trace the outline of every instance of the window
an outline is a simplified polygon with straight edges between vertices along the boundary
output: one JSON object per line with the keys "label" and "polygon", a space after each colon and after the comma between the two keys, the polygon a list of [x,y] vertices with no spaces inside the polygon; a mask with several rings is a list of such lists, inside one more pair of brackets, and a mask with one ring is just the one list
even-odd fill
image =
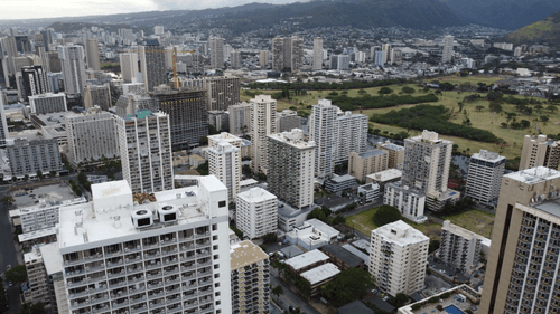
{"label": "window", "polygon": [[221,208],[226,207],[226,201],[219,201],[218,203],[218,207]]}

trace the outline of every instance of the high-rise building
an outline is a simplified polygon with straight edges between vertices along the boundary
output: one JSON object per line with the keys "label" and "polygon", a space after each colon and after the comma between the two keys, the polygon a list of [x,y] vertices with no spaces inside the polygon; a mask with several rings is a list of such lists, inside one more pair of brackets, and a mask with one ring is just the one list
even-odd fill
{"label": "high-rise building", "polygon": [[84,95],[83,94],[84,106],[86,108],[91,108],[95,106],[100,106],[103,110],[108,111],[111,106],[112,108],[111,92],[111,88],[110,83],[106,83],[102,85],[92,85],[88,83],[85,88]]}
{"label": "high-rise building", "polygon": [[62,72],[64,76],[64,89],[66,94],[73,95],[79,95],[83,94],[86,81],[87,78],[85,73],[84,54],[84,50],[82,46],[73,45],[75,46],[57,46],[58,56],[62,68]]}
{"label": "high-rise building", "polygon": [[522,47],[519,46],[515,48],[514,51],[514,57],[521,57],[522,53]]}
{"label": "high-rise building", "polygon": [[48,86],[48,82],[46,74],[43,69],[43,67],[39,65],[34,66],[22,67],[21,71],[22,79],[22,97],[25,97],[28,101],[28,97],[47,93],[49,90]]}
{"label": "high-rise building", "polygon": [[64,93],[57,94],[47,93],[48,94],[43,94],[29,97],[30,108],[30,112],[36,114],[43,114],[59,112],[67,112],[66,98]]}
{"label": "high-rise building", "polygon": [[348,55],[339,55],[337,56],[338,60],[337,65],[337,70],[341,71],[342,70],[348,70],[349,68],[349,61],[350,59]]}
{"label": "high-rise building", "polygon": [[6,115],[4,109],[5,101],[2,92],[0,92],[0,147],[4,148],[6,145],[6,140],[9,139],[9,133],[7,120]]}
{"label": "high-rise building", "polygon": [[249,101],[252,105],[251,114],[251,136],[252,146],[251,144],[252,156],[251,165],[254,172],[267,174],[268,170],[268,135],[277,132],[277,117],[277,101],[269,95],[257,95]]}
{"label": "high-rise building", "polygon": [[95,71],[99,71],[101,70],[100,63],[100,59],[98,43],[97,39],[85,39],[84,45],[85,43],[86,57],[87,65],[88,69],[92,69]]}
{"label": "high-rise building", "polygon": [[336,163],[347,161],[351,152],[361,153],[366,151],[367,139],[368,120],[366,115],[360,114],[353,114],[351,111],[343,112],[339,109],[336,120],[335,138],[337,143],[336,154],[334,157]]}
{"label": "high-rise building", "polygon": [[376,50],[378,51],[375,51],[374,60],[374,65],[382,67],[385,63],[385,51],[380,50]]}
{"label": "high-rise building", "polygon": [[315,174],[320,178],[325,178],[330,174],[334,172],[334,166],[337,156],[338,141],[335,135],[337,128],[336,120],[339,108],[331,103],[331,101],[327,99],[320,99],[317,105],[312,106],[311,114],[309,117],[309,140],[314,141],[316,145],[315,156]]}
{"label": "high-rise building", "polygon": [[449,35],[444,37],[444,44],[442,54],[442,63],[448,63],[450,62],[453,55],[454,37],[455,36],[449,36]]}
{"label": "high-rise building", "polygon": [[269,63],[269,53],[271,53],[267,50],[261,50],[260,53],[260,66],[261,68],[265,68],[268,67]]}
{"label": "high-rise building", "polygon": [[199,145],[200,139],[208,134],[208,126],[207,99],[205,90],[198,91],[185,91],[157,92],[151,93],[152,98],[159,106],[159,110],[168,114],[170,127],[171,143],[173,149],[190,149]]}
{"label": "high-rise building", "polygon": [[232,68],[237,69],[243,68],[242,67],[242,60],[241,51],[235,50],[231,52],[231,60]]}
{"label": "high-rise building", "polygon": [[227,111],[229,106],[235,105],[240,102],[240,78],[224,77],[208,77],[204,78],[181,80],[181,86],[189,90],[194,89],[198,90],[202,89],[207,90],[208,104],[208,111]]}
{"label": "high-rise building", "polygon": [[223,38],[211,37],[208,41],[209,46],[210,50],[211,62],[211,66],[214,68],[220,68],[220,69],[224,67],[224,40]]}
{"label": "high-rise building", "polygon": [[313,68],[314,70],[318,70],[322,69],[323,61],[323,47],[324,39],[320,37],[318,37],[314,39],[313,60]]}
{"label": "high-rise building", "polygon": [[150,39],[145,41],[143,45],[140,47],[139,56],[141,64],[142,79],[146,92],[152,92],[154,87],[167,83],[167,77],[165,63],[165,51],[162,46],[160,46],[157,39]]}
{"label": "high-rise building", "polygon": [[163,26],[155,26],[154,29],[154,33],[156,36],[160,36],[165,34],[165,27]]}
{"label": "high-rise building", "polygon": [[272,134],[268,136],[268,160],[269,164],[268,175],[268,190],[295,208],[304,208],[312,205],[314,201],[315,155],[316,146],[314,141],[306,141],[302,130],[295,129],[290,132]]}
{"label": "high-rise building", "polygon": [[172,162],[169,115],[161,112],[157,113],[152,113],[148,111],[141,111],[134,115],[122,116],[116,118],[117,129],[119,136],[119,144],[123,175],[123,179],[129,182],[130,187],[133,192],[152,192],[163,191],[173,189],[174,185],[174,180],[172,168]]}
{"label": "high-rise building", "polygon": [[88,162],[92,160],[101,160],[103,157],[111,159],[120,156],[118,136],[116,129],[113,115],[107,112],[101,112],[97,113],[90,113],[67,116],[65,118],[66,129],[68,141],[68,148],[67,153],[68,159],[73,165],[77,165],[82,162]]}
{"label": "high-rise building", "polygon": [[447,201],[455,202],[459,196],[459,192],[448,190],[447,184],[451,159],[451,154],[453,142],[440,139],[437,133],[424,130],[421,135],[412,137],[405,139],[404,144],[405,150],[403,164],[402,180],[403,186],[407,186],[412,189],[417,189],[427,196],[428,205],[431,210],[438,210],[444,206]]}
{"label": "high-rise building", "polygon": [[376,143],[376,149],[385,151],[389,153],[388,160],[388,169],[401,169],[404,157],[404,147],[390,142],[389,140],[385,142],[380,142]]}
{"label": "high-rise building", "polygon": [[480,150],[479,153],[473,154],[469,162],[467,182],[465,196],[482,205],[494,207],[497,203],[500,192],[500,189],[506,161],[505,156],[501,156],[496,153]]}
{"label": "high-rise building", "polygon": [[423,289],[428,259],[428,250],[430,239],[420,231],[413,228],[401,220],[399,220],[376,229],[372,230],[369,271],[376,280],[376,284],[382,291],[394,296],[400,293],[409,294],[420,291]]}
{"label": "high-rise building", "polygon": [[1,38],[0,41],[0,46],[2,47],[4,58],[6,58],[7,62],[7,69],[8,69],[7,73],[10,75],[14,75],[17,73],[15,69],[15,65],[13,59],[17,57],[18,55],[16,40],[13,36],[6,36],[8,37]]}
{"label": "high-rise building", "polygon": [[109,312],[114,309],[130,313],[156,311],[168,312],[229,313],[232,305],[231,283],[230,246],[228,232],[227,192],[225,186],[212,175],[196,179],[197,184],[193,187],[155,193],[155,201],[142,204],[136,203],[126,181],[109,182],[92,185],[93,202],[66,208],[61,212],[58,233],[58,267],[62,268],[68,307],[73,311]]}
{"label": "high-rise building", "polygon": [[[241,159],[242,161],[241,150],[238,146],[230,142],[230,138],[236,136],[226,133],[208,136],[210,144],[207,149],[208,159],[208,173],[216,176],[228,189],[228,200],[231,202],[235,201],[237,195],[240,191],[240,183],[242,176],[242,170]],[[240,143],[241,138],[238,138]]]}
{"label": "high-rise building", "polygon": [[290,131],[294,129],[299,129],[301,126],[301,118],[297,113],[296,111],[286,110],[283,111],[278,113],[277,118],[277,124],[278,128],[277,132],[281,132]]}
{"label": "high-rise building", "polygon": [[393,48],[391,51],[391,64],[394,65],[401,65],[403,62],[402,55],[402,51],[401,49]]}
{"label": "high-rise building", "polygon": [[22,179],[27,175],[37,175],[37,172],[48,173],[52,171],[58,172],[63,170],[63,166],[62,161],[58,147],[58,141],[55,139],[35,139],[33,140],[21,139],[9,140],[6,151],[10,168],[11,175],[10,178],[15,177]]}
{"label": "high-rise building", "polygon": [[47,309],[51,308],[50,300],[51,301],[48,284],[48,277],[46,276],[47,272],[45,268],[45,264],[40,252],[39,247],[33,247],[31,251],[23,256],[27,273],[29,288],[24,294],[25,302],[29,304],[33,304],[42,303]]}
{"label": "high-rise building", "polygon": [[261,248],[247,240],[231,245],[231,269],[232,313],[260,313],[269,314],[270,290],[270,264],[269,257]]}
{"label": "high-rise building", "polygon": [[351,152],[348,159],[348,173],[356,178],[356,180],[362,181],[366,182],[366,175],[383,171],[388,169],[389,153],[385,151],[379,150],[370,150],[363,153]]}
{"label": "high-rise building", "polygon": [[47,52],[46,57],[48,64],[48,72],[54,73],[58,73],[62,72],[62,66],[61,61],[57,52],[55,51],[51,51],[53,52]]}
{"label": "high-rise building", "polygon": [[235,217],[236,227],[243,232],[244,236],[248,236],[250,239],[259,238],[269,234],[276,234],[278,227],[278,199],[275,195],[264,189],[256,187],[238,194],[236,198],[236,213]]}
{"label": "high-rise building", "polygon": [[293,73],[298,73],[304,60],[303,47],[303,39],[296,36],[282,38],[280,37],[273,38],[272,43],[272,69],[281,73],[284,69],[289,69]]}
{"label": "high-rise building", "polygon": [[136,83],[139,71],[138,64],[138,54],[134,53],[125,53],[120,55],[120,60],[121,72],[124,83]]}
{"label": "high-rise building", "polygon": [[384,64],[389,63],[390,59],[389,61],[391,50],[391,45],[389,44],[385,44],[383,45],[382,46],[382,50],[384,53]]}
{"label": "high-rise building", "polygon": [[455,225],[448,220],[444,220],[441,232],[441,238],[438,258],[444,263],[453,267],[459,271],[464,273],[471,274],[478,268],[480,261],[480,254],[482,250],[482,237],[473,232]]}
{"label": "high-rise building", "polygon": [[556,170],[558,169],[560,158],[560,141],[556,141],[548,140],[547,135],[541,134],[537,136],[525,135],[523,143],[523,147],[520,164],[520,170],[530,169],[539,166],[544,166]]}
{"label": "high-rise building", "polygon": [[228,107],[229,116],[230,120],[229,124],[230,128],[230,133],[235,135],[239,135],[250,134],[252,125],[251,121],[251,117],[252,103],[243,103],[233,105]]}
{"label": "high-rise building", "polygon": [[541,166],[503,175],[492,235],[492,245],[489,252],[484,285],[484,293],[480,302],[479,313],[495,314],[500,313],[554,313],[560,307],[560,289],[556,280],[560,268],[558,243],[560,235],[560,203],[559,198],[560,172]]}

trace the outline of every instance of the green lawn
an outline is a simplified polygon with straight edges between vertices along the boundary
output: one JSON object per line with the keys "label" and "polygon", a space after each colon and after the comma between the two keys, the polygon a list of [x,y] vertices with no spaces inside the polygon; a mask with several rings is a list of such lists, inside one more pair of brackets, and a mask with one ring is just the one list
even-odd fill
{"label": "green lawn", "polygon": [[[463,212],[459,214],[441,218],[444,220],[449,220],[453,223],[459,226],[474,232],[487,238],[491,238],[494,216],[481,210],[475,209]],[[378,208],[373,208],[349,217],[347,217],[345,225],[356,229],[366,236],[371,236],[371,231],[377,228],[373,220],[373,217]],[[441,224],[430,220],[426,222],[418,224],[408,220],[405,220],[408,224],[417,229],[430,238],[439,240],[441,232]]]}

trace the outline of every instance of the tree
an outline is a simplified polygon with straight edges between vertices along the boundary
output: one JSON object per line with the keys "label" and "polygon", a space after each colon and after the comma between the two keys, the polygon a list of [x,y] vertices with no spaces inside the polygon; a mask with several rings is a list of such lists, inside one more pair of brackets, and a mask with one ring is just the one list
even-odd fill
{"label": "tree", "polygon": [[78,172],[77,178],[78,182],[82,184],[85,184],[87,181],[87,176],[84,172],[80,172],[79,174]]}
{"label": "tree", "polygon": [[392,94],[393,92],[394,91],[390,88],[386,86],[385,86],[380,89],[379,94],[383,95],[384,94]]}
{"label": "tree", "polygon": [[27,279],[27,275],[26,266],[24,265],[19,265],[11,268],[5,272],[7,281],[15,284],[25,282]]}
{"label": "tree", "polygon": [[544,107],[540,104],[535,105],[534,107],[537,111],[539,114],[543,108]]}
{"label": "tree", "polygon": [[483,105],[478,105],[475,107],[478,112],[479,112],[485,108]]}
{"label": "tree", "polygon": [[369,272],[361,268],[349,268],[344,270],[339,274],[330,282],[326,285],[320,288],[321,295],[328,299],[330,303],[336,307],[349,303],[357,299],[362,299],[366,293],[366,287],[369,287],[374,284],[374,280]]}
{"label": "tree", "polygon": [[540,117],[540,120],[543,122],[547,122],[549,121],[549,117],[548,116],[544,116],[544,115]]}
{"label": "tree", "polygon": [[523,128],[524,129],[525,129],[530,126],[531,122],[530,124],[530,121],[525,120],[521,120],[521,124]]}
{"label": "tree", "polygon": [[5,196],[0,199],[0,202],[7,205],[12,204],[12,203],[16,201],[15,200],[13,197],[9,196]]}
{"label": "tree", "polygon": [[554,105],[550,105],[545,108],[551,112],[549,113],[553,113],[553,112],[558,110],[558,107]]}
{"label": "tree", "polygon": [[402,219],[402,216],[400,212],[397,208],[387,205],[384,204],[379,207],[375,213],[373,217],[373,220],[376,225],[376,226],[381,227],[389,223]]}
{"label": "tree", "polygon": [[31,304],[29,303],[25,303],[21,305],[21,306],[19,314],[39,314],[43,312],[44,310],[44,304],[42,303]]}
{"label": "tree", "polygon": [[40,180],[41,179],[44,177],[42,172],[39,170],[37,172],[37,176]]}
{"label": "tree", "polygon": [[29,180],[29,175],[27,174],[25,174],[24,180],[27,181]]}
{"label": "tree", "polygon": [[414,92],[414,88],[407,86],[403,86],[401,90],[402,90],[403,93],[409,94],[413,94]]}
{"label": "tree", "polygon": [[429,255],[438,249],[439,249],[440,245],[440,241],[439,240],[431,239],[429,245]]}
{"label": "tree", "polygon": [[426,87],[423,88],[423,92],[426,93],[430,91],[430,88],[426,86]]}
{"label": "tree", "polygon": [[390,297],[389,302],[391,304],[397,308],[399,308],[403,306],[409,301],[409,297],[403,293],[399,293],[395,296]]}
{"label": "tree", "polygon": [[501,104],[494,102],[493,102],[489,104],[489,109],[494,112],[498,113],[502,112],[503,109]]}
{"label": "tree", "polygon": [[279,296],[284,294],[283,287],[280,285],[278,285],[271,290],[272,294],[276,295],[277,299],[277,302]]}
{"label": "tree", "polygon": [[56,177],[56,173],[58,172],[54,171],[50,171],[49,174],[51,178],[52,178]]}

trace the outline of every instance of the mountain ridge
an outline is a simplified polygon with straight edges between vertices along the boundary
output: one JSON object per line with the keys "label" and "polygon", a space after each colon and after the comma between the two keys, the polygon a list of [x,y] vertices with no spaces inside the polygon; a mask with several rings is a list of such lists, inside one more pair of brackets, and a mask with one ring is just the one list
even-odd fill
{"label": "mountain ridge", "polygon": [[506,40],[510,41],[515,44],[529,43],[533,43],[536,41],[546,41],[556,45],[560,45],[560,11],[551,15],[546,18],[514,31],[506,36]]}

